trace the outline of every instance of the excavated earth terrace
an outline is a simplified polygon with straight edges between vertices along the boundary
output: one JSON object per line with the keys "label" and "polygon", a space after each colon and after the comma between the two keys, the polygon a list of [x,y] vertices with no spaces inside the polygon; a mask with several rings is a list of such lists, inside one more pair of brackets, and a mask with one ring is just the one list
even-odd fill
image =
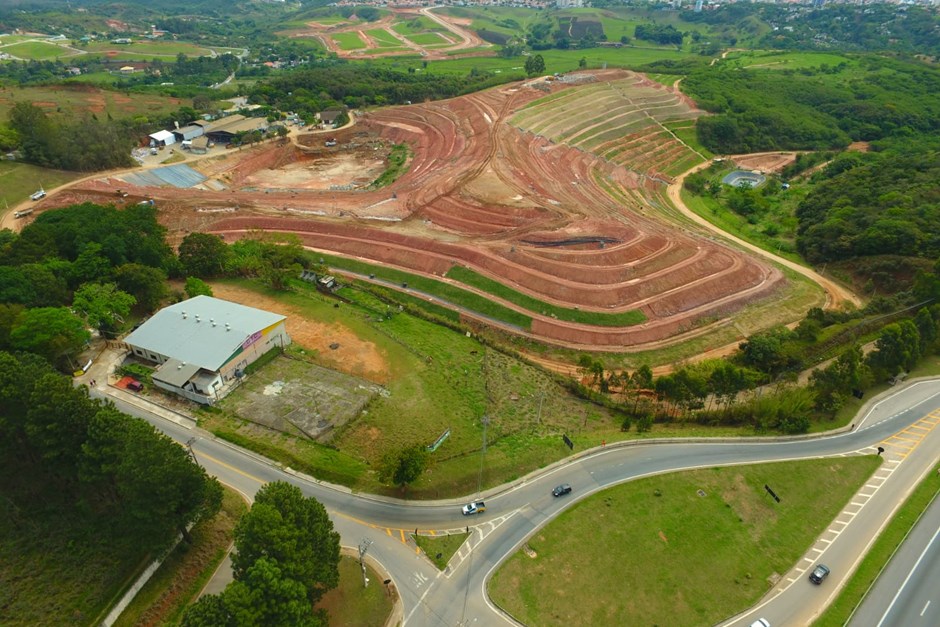
{"label": "excavated earth terrace", "polygon": [[[750,303],[771,297],[785,282],[779,269],[662,219],[670,166],[692,154],[661,122],[694,118],[701,113],[682,94],[630,72],[610,70],[579,73],[570,81],[517,83],[449,100],[380,109],[358,118],[355,125],[329,136],[337,144],[326,148],[323,134],[303,134],[277,144],[232,151],[192,164],[207,180],[195,188],[136,187],[116,178],[88,179],[57,195],[55,202],[112,202],[118,189],[126,202],[155,198],[161,219],[176,242],[193,230],[218,233],[230,241],[259,229],[297,234],[307,247],[441,278],[458,264],[546,303],[574,309],[611,313],[640,310],[647,321],[624,327],[597,326],[563,321],[537,311],[524,311],[533,319],[530,329],[517,332],[554,345],[597,350],[636,350],[705,333]],[[408,170],[390,185],[375,190],[370,184],[382,173],[391,145],[403,143],[409,147]],[[495,324],[465,311],[468,322]]]}

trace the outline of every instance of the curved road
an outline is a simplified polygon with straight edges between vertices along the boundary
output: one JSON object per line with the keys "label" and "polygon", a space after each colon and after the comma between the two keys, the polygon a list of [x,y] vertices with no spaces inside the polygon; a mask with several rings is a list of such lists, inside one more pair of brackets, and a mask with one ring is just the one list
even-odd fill
{"label": "curved road", "polygon": [[[940,435],[940,380],[915,382],[870,401],[852,431],[820,437],[788,440],[669,441],[624,444],[586,452],[484,494],[489,509],[482,515],[466,519],[459,514],[459,505],[468,499],[417,503],[351,493],[348,489],[325,484],[274,465],[260,457],[219,441],[183,421],[171,422],[157,416],[141,399],[124,395],[113,399],[120,409],[146,419],[180,443],[190,442],[196,458],[209,472],[250,498],[267,481],[288,480],[327,507],[345,546],[357,546],[363,538],[373,541],[368,553],[386,569],[400,594],[405,625],[494,625],[515,623],[491,605],[485,592],[486,581],[497,566],[538,529],[576,501],[606,487],[652,474],[712,466],[874,453],[877,446],[885,447],[885,462],[791,572],[784,574],[760,605],[728,621],[727,625],[748,625],[759,616],[767,617],[774,626],[809,624],[834,597],[888,519],[912,487],[937,462]],[[439,533],[462,530],[467,524],[472,534],[442,574],[419,553],[409,536],[416,530]],[[822,559],[832,568],[832,574],[821,587],[806,582],[807,569]],[[566,481],[576,489],[570,498],[556,499],[549,494],[552,487]]]}
{"label": "curved road", "polygon": [[721,237],[734,242],[738,245],[799,273],[818,284],[826,291],[829,307],[838,307],[844,302],[851,303],[857,307],[862,305],[861,299],[851,291],[819,274],[812,269],[776,255],[729,233],[723,230],[697,214],[687,207],[681,197],[681,191],[683,183],[686,177],[712,165],[709,160],[676,177],[674,182],[667,187],[668,196],[681,213],[697,224],[704,227]]}

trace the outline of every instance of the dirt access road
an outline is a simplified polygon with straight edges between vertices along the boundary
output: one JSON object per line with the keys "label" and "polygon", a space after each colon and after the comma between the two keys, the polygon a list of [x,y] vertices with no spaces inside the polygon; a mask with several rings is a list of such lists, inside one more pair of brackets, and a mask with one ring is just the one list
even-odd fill
{"label": "dirt access road", "polygon": [[758,247],[721,229],[692,211],[684,202],[681,197],[681,189],[686,177],[710,166],[712,162],[706,161],[677,177],[673,183],[668,186],[667,191],[669,199],[684,215],[696,223],[714,233],[742,247],[776,263],[786,267],[808,278],[822,287],[827,295],[827,308],[839,308],[847,302],[859,308],[862,304],[862,300],[855,293],[823,276],[813,270]]}

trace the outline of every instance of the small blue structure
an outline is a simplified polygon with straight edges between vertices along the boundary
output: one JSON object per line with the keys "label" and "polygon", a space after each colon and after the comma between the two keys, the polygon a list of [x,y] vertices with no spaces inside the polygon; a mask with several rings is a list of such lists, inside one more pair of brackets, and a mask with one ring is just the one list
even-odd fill
{"label": "small blue structure", "polygon": [[756,172],[737,170],[728,174],[722,179],[722,183],[733,186],[738,188],[747,186],[752,187],[757,187],[766,181],[766,177]]}

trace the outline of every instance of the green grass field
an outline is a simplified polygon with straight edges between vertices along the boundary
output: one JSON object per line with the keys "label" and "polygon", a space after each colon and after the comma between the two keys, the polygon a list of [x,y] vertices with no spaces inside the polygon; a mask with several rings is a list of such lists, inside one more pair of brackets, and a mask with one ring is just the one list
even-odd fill
{"label": "green grass field", "polygon": [[763,69],[774,70],[789,69],[796,70],[826,65],[834,67],[846,62],[848,69],[858,67],[858,61],[836,53],[768,51],[764,50],[731,51],[726,58],[719,62],[724,65],[752,69]]}
{"label": "green grass field", "polygon": [[449,42],[437,33],[429,32],[427,33],[419,33],[406,36],[409,40],[418,45],[426,46],[447,45]]}
{"label": "green grass field", "polygon": [[[655,476],[634,481],[597,493],[568,509],[530,539],[527,545],[537,554],[534,559],[520,551],[503,564],[490,581],[489,592],[495,602],[522,623],[534,625],[713,625],[755,603],[771,587],[770,578],[787,573],[881,462],[876,455],[706,469]],[[768,484],[782,497],[779,505],[768,497],[763,487]],[[575,580],[590,581],[590,585],[568,585]],[[583,487],[573,483],[575,494]]]}
{"label": "green grass field", "polygon": [[411,35],[421,33],[446,30],[445,28],[436,22],[422,15],[410,19],[397,22],[391,27],[398,33],[404,35]]}
{"label": "green grass field", "polygon": [[330,36],[342,50],[355,50],[367,48],[365,43],[364,43],[356,32],[348,32],[344,33],[337,33],[330,35]]}
{"label": "green grass field", "polygon": [[362,570],[357,559],[347,556],[341,556],[339,566],[339,585],[334,589],[326,593],[317,605],[317,609],[325,609],[329,617],[329,625],[335,626],[366,627],[383,627],[391,614],[393,607],[393,599],[389,597],[382,583],[383,578],[370,566],[366,564],[366,575],[372,584],[363,588]]}
{"label": "green grass field", "polygon": [[131,44],[116,44],[109,42],[91,42],[81,48],[90,53],[102,53],[115,52],[119,58],[124,54],[131,53],[138,55],[161,56],[167,56],[176,57],[177,54],[182,53],[191,57],[206,56],[210,54],[210,50],[187,42],[169,41],[165,42],[155,41],[140,42],[136,41]]}
{"label": "green grass field", "polygon": [[20,162],[0,161],[0,212],[6,213],[7,208],[27,200],[32,193],[38,190],[41,186],[48,190],[79,178],[83,174],[43,168]]}
{"label": "green grass field", "polygon": [[412,536],[417,544],[424,552],[427,557],[441,570],[445,569],[450,559],[459,549],[470,534],[464,533],[430,536],[424,535]]}
{"label": "green grass field", "polygon": [[[634,68],[661,59],[680,59],[689,55],[684,52],[679,52],[674,49],[652,49],[625,47],[620,49],[608,48],[594,48],[586,50],[554,50],[538,51],[545,61],[547,73],[577,71],[581,57],[586,59],[589,68],[601,68],[605,63],[609,67]],[[436,73],[465,74],[473,69],[516,75],[520,78],[524,78],[523,68],[526,57],[519,57],[506,59],[495,56],[497,47],[454,51],[455,56],[486,50],[494,56],[470,57],[427,62],[427,69],[423,68],[423,59],[419,56],[407,60],[400,57],[392,59],[376,59],[372,63],[394,65],[401,71],[411,67],[419,71]]]}
{"label": "green grass field", "polygon": [[27,60],[47,60],[76,55],[75,51],[69,49],[55,44],[39,41],[26,41],[6,46],[0,47],[1,51],[19,58]]}
{"label": "green grass field", "polygon": [[404,44],[385,29],[372,29],[363,31],[379,45],[386,49],[391,48],[403,48]]}

